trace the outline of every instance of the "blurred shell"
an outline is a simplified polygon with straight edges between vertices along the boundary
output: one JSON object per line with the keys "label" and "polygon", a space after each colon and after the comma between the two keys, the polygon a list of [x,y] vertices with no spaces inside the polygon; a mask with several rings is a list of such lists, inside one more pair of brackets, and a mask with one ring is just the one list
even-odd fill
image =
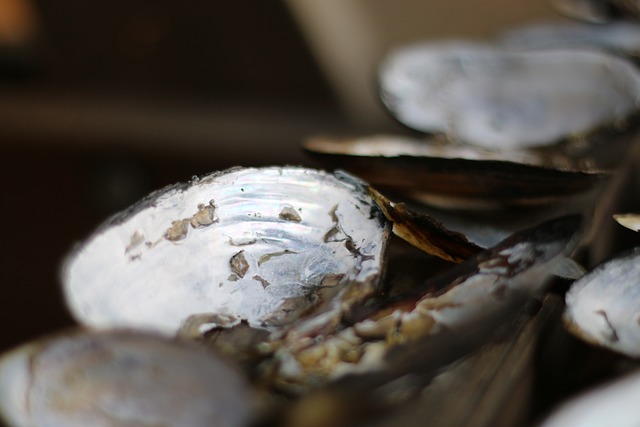
{"label": "blurred shell", "polygon": [[564,47],[581,48],[596,48],[637,59],[640,55],[640,24],[622,21],[604,25],[592,25],[577,23],[556,23],[536,24],[512,29],[501,34],[499,41],[502,45],[514,49],[544,49]]}
{"label": "blurred shell", "polygon": [[344,139],[319,137],[308,140],[303,147],[324,164],[342,168],[381,188],[401,192],[416,200],[436,205],[481,206],[527,205],[546,203],[587,191],[593,188],[607,176],[605,172],[592,170],[558,151],[510,150],[494,150],[463,144],[447,144],[434,139],[424,140],[399,136],[380,135],[369,137]]}
{"label": "blurred shell", "polygon": [[363,182],[347,175],[293,167],[272,167],[263,169],[238,168],[210,175],[156,192],[105,224],[69,257],[63,269],[63,281],[66,300],[74,315],[81,323],[94,327],[134,327],[174,334],[179,330],[190,335],[198,335],[205,328],[236,326],[244,319],[251,326],[276,330],[321,303],[317,290],[321,288],[350,289],[364,299],[375,289],[381,275],[389,228]]}
{"label": "blurred shell", "polygon": [[640,97],[640,74],[632,63],[621,58],[598,51],[567,49],[514,52],[486,45],[457,42],[443,42],[410,46],[393,52],[382,65],[380,71],[381,97],[387,108],[402,123],[418,131],[443,133],[451,140],[487,147],[502,148],[520,148],[553,144],[574,134],[585,133],[627,117],[637,110]]}
{"label": "blurred shell", "polygon": [[608,22],[613,18],[613,11],[608,0],[552,0],[552,3],[557,10],[568,17],[591,23],[600,24]]}
{"label": "blurred shell", "polygon": [[640,423],[640,407],[638,403],[640,399],[640,372],[636,372],[603,386],[599,387],[570,400],[559,407],[542,423],[539,427],[600,427],[604,426],[627,427],[637,427]]}
{"label": "blurred shell", "polygon": [[585,276],[573,283],[566,296],[566,307],[564,319],[570,330],[576,335],[588,342],[634,357],[640,357],[640,247],[601,264]]}
{"label": "blurred shell", "polygon": [[611,21],[613,18],[620,17],[628,18],[636,20],[640,19],[640,3],[635,0],[554,0],[552,2],[558,11],[569,17],[587,22],[600,24]]}
{"label": "blurred shell", "polygon": [[618,214],[614,215],[614,219],[621,225],[636,232],[640,232],[640,214],[628,213],[630,214]]}
{"label": "blurred shell", "polygon": [[188,427],[205,426],[238,427],[247,425],[251,410],[251,396],[248,386],[240,373],[234,366],[202,347],[189,343],[161,339],[155,336],[126,332],[91,333],[73,332],[42,340],[20,347],[4,355],[0,360],[0,411],[12,427],[64,426],[72,427],[173,426]]}

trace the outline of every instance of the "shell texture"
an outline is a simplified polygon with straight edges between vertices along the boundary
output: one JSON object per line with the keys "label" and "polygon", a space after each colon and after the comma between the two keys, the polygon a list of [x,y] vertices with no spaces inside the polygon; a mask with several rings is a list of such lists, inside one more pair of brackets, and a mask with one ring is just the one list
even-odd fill
{"label": "shell texture", "polygon": [[153,194],[106,224],[68,258],[63,270],[63,281],[66,300],[76,318],[83,324],[98,328],[127,327],[152,330],[169,334],[180,332],[196,335],[210,328],[234,326],[245,320],[252,327],[276,330],[319,304],[318,288],[361,288],[363,297],[375,287],[381,274],[389,227],[369,195],[365,184],[349,175],[292,167],[257,168],[234,169],[202,177],[190,183],[171,187]]}
{"label": "shell texture", "polygon": [[429,279],[423,285],[404,294],[388,299],[372,313],[355,320],[352,325],[322,339],[305,340],[298,336],[293,340],[281,344],[276,353],[278,379],[288,387],[308,388],[349,374],[376,372],[387,368],[387,357],[390,349],[443,333],[455,334],[506,311],[517,310],[529,298],[538,297],[545,291],[548,280],[576,243],[582,221],[580,216],[569,216],[552,220],[513,235],[494,247],[479,253],[441,275]]}

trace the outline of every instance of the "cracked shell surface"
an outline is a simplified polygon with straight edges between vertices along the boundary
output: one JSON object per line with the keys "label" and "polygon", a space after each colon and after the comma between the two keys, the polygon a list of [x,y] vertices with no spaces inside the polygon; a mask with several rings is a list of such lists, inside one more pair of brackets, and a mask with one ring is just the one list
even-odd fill
{"label": "cracked shell surface", "polygon": [[566,308],[563,319],[573,333],[586,341],[636,358],[640,357],[640,248],[635,248],[630,252],[605,262],[574,283],[566,295]]}
{"label": "cracked shell surface", "polygon": [[165,339],[152,335],[127,332],[104,332],[98,333],[72,332],[40,340],[20,347],[0,357],[0,412],[10,427],[71,426],[113,427],[130,426],[203,426],[238,427],[247,425],[251,407],[251,397],[248,385],[236,367],[204,348],[191,343]]}
{"label": "cracked shell surface", "polygon": [[573,134],[582,134],[624,118],[637,111],[640,94],[640,75],[632,63],[616,56],[590,50],[568,49],[511,51],[488,45],[465,42],[444,42],[410,46],[393,52],[383,64],[380,70],[381,96],[387,108],[400,122],[418,131],[444,133],[452,140],[486,147],[521,148],[553,144]]}
{"label": "cracked shell surface", "polygon": [[63,269],[63,281],[66,300],[74,315],[81,323],[94,327],[132,327],[153,330],[171,334],[191,328],[196,335],[207,327],[232,327],[244,320],[251,326],[277,330],[319,304],[317,292],[322,286],[357,287],[364,283],[375,286],[381,274],[389,228],[370,196],[364,183],[348,175],[294,167],[270,167],[266,168],[237,168],[209,175],[193,181],[156,192],[104,225],[69,257]]}

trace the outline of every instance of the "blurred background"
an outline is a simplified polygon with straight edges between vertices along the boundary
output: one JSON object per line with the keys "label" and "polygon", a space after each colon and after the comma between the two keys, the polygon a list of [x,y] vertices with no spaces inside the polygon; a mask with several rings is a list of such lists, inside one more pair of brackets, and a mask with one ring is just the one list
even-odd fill
{"label": "blurred background", "polygon": [[245,0],[223,1],[172,0],[84,1],[0,0],[0,175],[2,182],[1,322],[0,351],[28,339],[73,324],[61,302],[57,272],[64,255],[102,221],[157,188],[201,174],[237,165],[296,164],[312,165],[299,148],[301,140],[315,134],[368,134],[376,132],[406,132],[385,114],[376,96],[376,64],[393,47],[425,39],[490,37],[504,28],[536,20],[559,19],[546,1],[402,0]]}

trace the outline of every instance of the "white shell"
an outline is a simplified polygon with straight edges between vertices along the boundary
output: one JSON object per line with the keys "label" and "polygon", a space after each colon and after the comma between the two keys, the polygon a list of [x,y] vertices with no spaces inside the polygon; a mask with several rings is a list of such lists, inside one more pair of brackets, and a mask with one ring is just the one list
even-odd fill
{"label": "white shell", "polygon": [[640,382],[640,372],[636,372],[612,383],[597,388],[567,402],[555,410],[539,427],[600,427],[604,426],[627,427],[637,427],[640,423]]}
{"label": "white shell", "polygon": [[539,50],[523,52],[509,51],[487,45],[457,42],[444,42],[410,46],[393,52],[383,64],[380,71],[381,96],[388,109],[405,125],[422,132],[443,132],[451,139],[486,147],[518,148],[547,145],[573,134],[586,132],[625,117],[638,108],[640,95],[640,75],[633,64],[621,58],[601,52],[575,49]]}
{"label": "white shell", "polygon": [[289,322],[315,304],[315,292],[326,280],[357,286],[361,283],[375,283],[380,277],[389,228],[370,196],[364,183],[345,174],[335,174],[295,167],[271,167],[259,169],[234,169],[211,175],[157,192],[106,224],[70,256],[63,269],[63,283],[67,303],[75,317],[83,324],[98,328],[127,327],[152,330],[172,334],[184,328],[231,327],[245,319],[251,326],[275,329]]}
{"label": "white shell", "polygon": [[566,307],[564,319],[570,330],[580,337],[587,341],[633,357],[640,357],[640,247],[633,251],[604,263],[591,272],[574,282],[566,296]]}
{"label": "white shell", "polygon": [[19,427],[64,426],[71,427],[172,426],[189,427],[204,426],[237,427],[247,425],[251,409],[251,395],[244,379],[234,366],[202,347],[189,343],[161,339],[155,336],[122,332],[96,333],[91,334],[75,332],[25,345],[4,355],[0,360],[0,412],[10,426]]}

